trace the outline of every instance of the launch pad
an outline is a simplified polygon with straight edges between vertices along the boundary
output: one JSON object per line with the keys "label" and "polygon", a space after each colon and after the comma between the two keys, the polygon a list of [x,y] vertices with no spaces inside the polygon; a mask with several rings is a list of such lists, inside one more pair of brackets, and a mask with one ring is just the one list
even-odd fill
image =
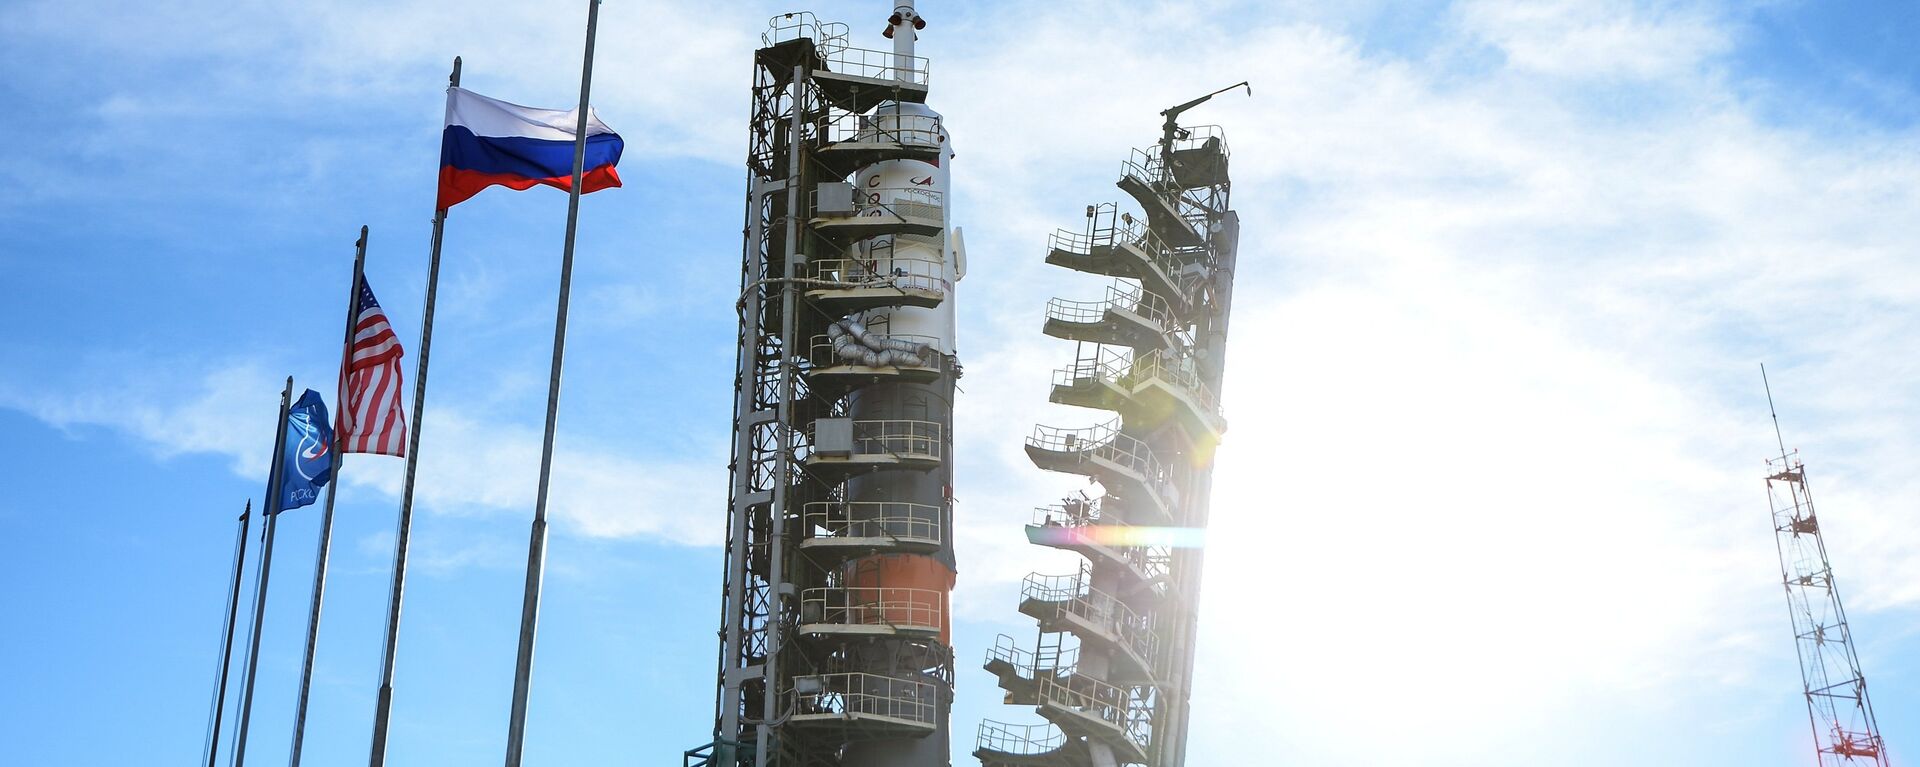
{"label": "launch pad", "polygon": [[[774,17],[756,52],[725,576],[714,740],[686,754],[689,767],[945,767],[950,764],[953,671],[950,592],[954,584],[952,427],[957,358],[955,286],[966,273],[965,249],[948,207],[953,142],[929,102],[928,62],[914,55],[915,32],[926,26],[911,2],[900,2],[886,22],[891,52],[850,47],[847,27],[800,12]],[[1239,219],[1229,206],[1228,152],[1219,129],[1181,127],[1177,117],[1217,93],[1168,110],[1162,139],[1124,161],[1118,185],[1137,205],[1090,204],[1084,227],[1049,238],[1045,261],[1112,280],[1102,301],[1050,301],[1043,329],[1078,346],[1075,361],[1054,374],[1052,401],[1109,413],[1097,426],[1037,428],[1024,447],[1036,468],[1085,476],[1103,490],[1039,512],[1028,540],[1085,556],[1077,573],[1027,577],[1019,609],[1039,624],[1034,650],[1003,636],[985,661],[1012,703],[1032,706],[1042,721],[1029,725],[982,723],[973,753],[985,766],[1182,764],[1201,563],[1200,552],[1133,533],[1205,526],[1213,452],[1227,426],[1218,406]]]}

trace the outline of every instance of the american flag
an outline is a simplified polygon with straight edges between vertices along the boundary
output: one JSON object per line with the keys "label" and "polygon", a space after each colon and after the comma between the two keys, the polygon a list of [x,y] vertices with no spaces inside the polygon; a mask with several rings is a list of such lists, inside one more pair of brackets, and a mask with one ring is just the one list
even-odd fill
{"label": "american flag", "polygon": [[341,452],[404,456],[406,451],[406,423],[401,401],[403,350],[366,280],[362,277],[358,287],[359,297],[352,341],[346,351],[343,363],[339,414],[335,438]]}

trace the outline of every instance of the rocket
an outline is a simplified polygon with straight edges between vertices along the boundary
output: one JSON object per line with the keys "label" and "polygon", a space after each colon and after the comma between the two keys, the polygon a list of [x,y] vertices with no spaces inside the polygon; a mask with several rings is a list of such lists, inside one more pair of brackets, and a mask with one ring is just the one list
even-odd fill
{"label": "rocket", "polygon": [[947,767],[950,763],[950,716],[954,676],[950,600],[957,573],[953,544],[953,406],[960,369],[956,333],[956,287],[967,269],[961,235],[950,216],[953,147],[940,114],[925,104],[927,62],[914,54],[916,32],[927,25],[910,2],[899,2],[887,19],[891,52],[848,47],[847,27],[800,11],[773,17],[756,53],[734,425],[725,586],[714,741],[689,753],[728,767],[798,762],[867,767]]}
{"label": "rocket", "polygon": [[[856,243],[856,252],[882,272],[888,263],[937,266],[910,270],[937,276],[945,299],[933,306],[900,305],[868,309],[857,318],[868,329],[884,329],[887,336],[926,344],[938,376],[928,382],[881,382],[858,389],[847,395],[847,413],[856,423],[900,421],[938,423],[938,453],[946,459],[930,470],[906,469],[876,471],[850,477],[845,491],[852,508],[886,508],[859,504],[904,502],[939,510],[940,546],[928,553],[880,553],[848,561],[845,576],[850,585],[882,588],[883,592],[916,595],[906,601],[936,599],[941,624],[937,643],[906,639],[881,640],[848,648],[854,667],[892,678],[920,678],[937,691],[934,703],[935,732],[920,738],[864,740],[847,744],[841,763],[853,767],[948,766],[950,743],[949,711],[952,698],[950,594],[957,578],[952,531],[953,464],[952,435],[955,383],[958,376],[955,286],[966,274],[961,232],[951,221],[953,145],[939,113],[924,104],[888,101],[876,105],[870,116],[877,131],[937,131],[941,150],[933,159],[890,159],[861,167],[850,177],[861,203],[925,203],[939,206],[940,231],[925,235],[905,233],[881,235]],[[906,0],[889,16],[886,34],[892,41],[899,77],[911,76],[916,34],[927,23]]]}

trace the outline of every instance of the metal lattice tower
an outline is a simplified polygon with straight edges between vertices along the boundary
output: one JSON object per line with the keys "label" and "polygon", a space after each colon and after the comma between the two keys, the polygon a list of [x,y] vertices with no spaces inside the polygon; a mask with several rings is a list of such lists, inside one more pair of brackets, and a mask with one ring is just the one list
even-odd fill
{"label": "metal lattice tower", "polygon": [[[1767,484],[1785,592],[1789,606],[1817,758],[1820,767],[1885,767],[1889,764],[1832,570],[1798,450],[1789,452],[1780,439],[1781,457],[1768,460]],[[1778,414],[1773,415],[1777,438]]]}
{"label": "metal lattice tower", "polygon": [[687,765],[811,767],[815,765],[945,767],[949,764],[948,713],[952,698],[949,593],[953,585],[951,432],[953,395],[960,368],[955,355],[953,289],[964,272],[964,252],[946,214],[951,145],[938,114],[926,107],[928,61],[913,55],[914,32],[925,25],[910,2],[901,2],[887,22],[892,52],[850,48],[845,24],[819,22],[810,12],[775,16],[755,56],[732,469],[713,741],[686,754]]}
{"label": "metal lattice tower", "polygon": [[1048,241],[1047,263],[1114,279],[1103,300],[1049,301],[1043,332],[1076,343],[1075,361],[1054,373],[1050,401],[1109,413],[1112,420],[1085,429],[1038,426],[1025,445],[1028,456],[1041,469],[1087,476],[1102,488],[1037,510],[1026,530],[1030,543],[1073,551],[1085,559],[1073,574],[1027,576],[1019,609],[1040,624],[1033,650],[1003,634],[986,658],[985,668],[997,677],[1007,703],[1034,707],[1043,724],[981,723],[974,754],[986,767],[1062,766],[1135,764],[1174,767],[1183,764],[1201,568],[1201,549],[1177,547],[1170,531],[1192,534],[1207,524],[1214,451],[1226,426],[1219,406],[1239,223],[1229,204],[1228,148],[1217,126],[1182,128],[1176,118],[1216,93],[1165,111],[1163,140],[1125,161],[1118,185],[1142,209],[1139,215],[1112,203],[1089,205],[1084,230],[1056,232]]}

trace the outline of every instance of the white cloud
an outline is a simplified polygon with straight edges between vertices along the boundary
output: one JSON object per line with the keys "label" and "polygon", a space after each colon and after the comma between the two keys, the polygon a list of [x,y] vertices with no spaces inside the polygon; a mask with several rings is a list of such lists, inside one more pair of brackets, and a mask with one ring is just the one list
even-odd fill
{"label": "white cloud", "polygon": [[[709,524],[724,506],[725,458],[681,458],[648,460],[606,445],[579,442],[567,436],[563,411],[551,478],[550,517],[562,528],[593,537],[645,536],[686,544],[716,544],[723,532],[720,525]],[[416,498],[421,507],[438,513],[465,514],[525,513],[530,517],[536,498],[541,435],[538,429],[429,406],[423,432]],[[361,464],[345,475],[349,484],[368,484],[397,499],[402,487],[401,461],[385,458],[369,471],[363,459],[349,459]]]}
{"label": "white cloud", "polygon": [[[143,381],[141,387],[66,395],[28,395],[0,389],[0,406],[23,411],[58,428],[101,427],[124,433],[163,458],[195,452],[230,456],[235,474],[264,478],[270,450],[277,381],[261,365],[243,362],[217,366],[200,379]],[[564,410],[551,479],[550,515],[559,529],[595,537],[645,536],[690,545],[716,544],[723,530],[712,519],[724,506],[725,458],[703,455],[648,459],[615,447],[567,437]],[[454,515],[531,514],[535,502],[541,431],[492,414],[429,406],[422,438],[415,503],[425,511]],[[340,473],[347,486],[366,486],[397,500],[404,482],[401,459],[349,454]],[[181,366],[148,364],[147,369],[164,370]]]}
{"label": "white cloud", "polygon": [[[0,9],[0,19],[21,38],[137,59],[149,66],[181,66],[184,71],[170,93],[106,93],[97,111],[102,117],[131,120],[161,112],[254,121],[261,115],[304,113],[322,99],[362,110],[383,110],[404,99],[432,120],[439,106],[419,96],[442,89],[454,55],[465,59],[463,84],[517,102],[564,107],[577,99],[585,10],[524,3],[450,4],[428,0],[323,3],[295,6],[179,0],[165,3],[112,3],[113,25],[55,2],[26,2]],[[600,13],[604,34],[596,51],[596,107],[621,131],[635,155],[698,157],[733,164],[738,154],[743,64],[735,51],[750,50],[771,11],[744,4],[655,3],[606,5]]]}
{"label": "white cloud", "polygon": [[[409,572],[424,573],[435,576],[456,576],[469,569],[517,570],[525,567],[526,550],[523,543],[511,536],[482,536],[461,540],[456,536],[411,538],[408,562]],[[366,535],[357,542],[358,552],[369,571],[383,576],[390,573],[395,536],[390,530]]]}
{"label": "white cloud", "polygon": [[1685,3],[1575,0],[1518,3],[1475,0],[1459,4],[1456,10],[1466,35],[1492,44],[1504,54],[1507,66],[1520,72],[1554,75],[1650,78],[1693,75],[1704,61],[1729,50],[1732,40],[1726,25],[1705,7]]}
{"label": "white cloud", "polygon": [[[73,431],[85,427],[104,427],[132,436],[161,459],[198,452],[231,456],[236,474],[264,476],[271,444],[262,446],[257,438],[262,432],[271,439],[279,386],[272,375],[253,363],[239,362],[213,366],[200,380],[179,380],[153,375],[118,387],[57,393],[25,390],[18,382],[0,381],[0,407],[22,411],[58,429]],[[141,366],[151,371],[163,366]]]}

